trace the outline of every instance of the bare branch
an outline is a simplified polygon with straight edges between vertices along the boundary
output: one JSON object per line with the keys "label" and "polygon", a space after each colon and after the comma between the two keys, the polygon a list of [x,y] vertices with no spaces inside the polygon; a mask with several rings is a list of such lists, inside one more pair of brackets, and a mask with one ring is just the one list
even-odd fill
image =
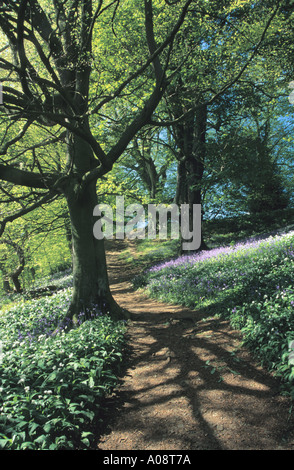
{"label": "bare branch", "polygon": [[32,123],[31,121],[27,121],[18,135],[6,143],[0,151],[0,155],[2,155],[6,154],[8,149],[14,144],[22,138],[25,134],[28,129]]}
{"label": "bare branch", "polygon": [[41,199],[30,206],[22,209],[17,212],[14,214],[6,217],[1,221],[0,222],[0,237],[1,237],[5,229],[7,223],[15,220],[25,215],[46,203],[51,202],[57,197],[56,193],[49,192],[48,194],[47,194],[42,198]]}
{"label": "bare branch", "polygon": [[[156,52],[157,48],[156,42],[154,36],[153,12],[152,0],[144,0],[145,10],[145,26],[147,42],[149,50],[151,56]],[[157,83],[160,83],[163,77],[163,72],[158,53],[154,58],[153,63]]]}
{"label": "bare branch", "polygon": [[56,183],[58,179],[56,175],[52,174],[47,174],[43,176],[36,173],[18,169],[8,165],[0,164],[0,178],[8,182],[18,185],[35,188],[43,189],[52,188]]}
{"label": "bare branch", "polygon": [[[54,144],[63,140],[66,136],[66,131],[65,131],[58,136],[51,139],[47,139],[40,142],[34,145],[27,147],[22,151],[17,154],[16,153],[16,158],[20,157],[20,156],[29,151],[36,150],[36,149],[46,147],[46,146]],[[1,151],[0,154],[1,156]]]}

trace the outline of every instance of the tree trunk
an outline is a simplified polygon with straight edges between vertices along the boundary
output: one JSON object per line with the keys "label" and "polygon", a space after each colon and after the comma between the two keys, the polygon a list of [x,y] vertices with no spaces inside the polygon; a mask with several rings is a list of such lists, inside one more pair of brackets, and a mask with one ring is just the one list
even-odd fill
{"label": "tree trunk", "polygon": [[[204,104],[196,110],[193,125],[193,132],[190,132],[188,137],[192,140],[188,146],[190,149],[186,163],[188,176],[188,201],[190,208],[190,231],[193,227],[193,204],[202,204],[202,181],[204,170],[204,164],[206,152],[206,140],[207,118],[207,106]],[[203,238],[203,234],[201,230],[201,244],[198,251],[200,251],[208,248]],[[202,221],[202,217],[203,213],[201,213],[201,223]]]}
{"label": "tree trunk", "polygon": [[68,311],[68,315],[65,321],[72,320],[75,325],[78,325],[80,321],[92,318],[91,314],[100,313],[109,313],[112,318],[117,319],[125,319],[129,318],[129,313],[119,307],[113,298],[110,290],[108,277],[104,244],[104,240],[98,240],[94,237],[93,232],[94,221],[93,214],[93,209],[98,202],[95,182],[85,188],[81,195],[77,196],[77,188],[79,187],[72,179],[72,183],[67,189],[66,197],[70,216],[72,236],[73,283],[73,291],[71,303]]}
{"label": "tree trunk", "polygon": [[178,205],[184,203],[188,200],[187,183],[187,178],[185,162],[183,157],[178,161],[177,170],[177,180],[176,193],[174,199],[174,203]]}
{"label": "tree trunk", "polygon": [[[174,128],[179,154],[177,181],[177,186],[175,200],[176,204],[189,204],[190,224],[190,232],[193,228],[193,204],[201,204],[202,200],[202,194],[201,187],[204,170],[204,162],[206,149],[205,145],[206,139],[207,113],[207,107],[204,105],[199,107],[191,117],[183,122],[175,125]],[[208,248],[205,242],[201,230],[201,244],[197,252]]]}
{"label": "tree trunk", "polygon": [[3,279],[3,288],[6,293],[10,293],[11,291],[10,282],[9,284],[9,280],[7,277]]}
{"label": "tree trunk", "polygon": [[[69,213],[72,241],[73,290],[71,302],[64,324],[69,324],[76,326],[83,320],[93,318],[92,314],[109,313],[113,319],[124,319],[129,318],[129,314],[117,305],[111,294],[107,270],[104,240],[98,240],[94,237],[93,228],[97,219],[93,217],[93,211],[98,202],[95,180],[81,188],[81,179],[83,174],[88,171],[96,164],[91,147],[81,138],[69,133],[68,138],[68,159],[72,166],[72,172],[63,188],[63,192],[66,199]],[[85,126],[89,125],[86,121]]]}
{"label": "tree trunk", "polygon": [[11,292],[11,289],[9,281],[9,277],[6,271],[4,263],[5,262],[1,263],[0,264],[0,269],[2,273],[3,284],[3,288],[4,292],[9,293]]}
{"label": "tree trunk", "polygon": [[25,266],[25,262],[24,251],[22,247],[18,244],[14,242],[11,240],[6,239],[2,241],[10,246],[12,246],[16,253],[19,260],[19,265],[15,270],[8,274],[14,285],[14,290],[17,294],[22,292],[22,288],[20,282],[19,277],[23,271]]}

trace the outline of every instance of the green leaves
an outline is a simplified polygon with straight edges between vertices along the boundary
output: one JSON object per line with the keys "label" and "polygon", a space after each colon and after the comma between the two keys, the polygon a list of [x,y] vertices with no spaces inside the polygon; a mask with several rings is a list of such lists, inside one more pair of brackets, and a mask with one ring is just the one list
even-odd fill
{"label": "green leaves", "polygon": [[[31,327],[35,327],[35,321],[38,317],[39,308],[46,303],[52,313],[54,305],[62,305],[63,292],[54,297],[28,302],[6,310],[1,316],[0,333],[5,339],[5,346],[3,362],[0,366],[1,370],[0,385],[1,390],[0,403],[1,412],[0,425],[2,432],[0,436],[0,449],[17,449],[48,450],[86,448],[91,446],[93,438],[90,428],[94,420],[98,418],[103,397],[116,385],[118,368],[121,361],[125,328],[124,324],[114,322],[107,316],[98,317],[94,320],[85,322],[78,328],[67,333],[61,332],[54,337],[39,336],[29,341],[17,340],[19,324],[15,321],[14,312],[18,311],[29,314]],[[26,333],[30,332],[26,323]]]}

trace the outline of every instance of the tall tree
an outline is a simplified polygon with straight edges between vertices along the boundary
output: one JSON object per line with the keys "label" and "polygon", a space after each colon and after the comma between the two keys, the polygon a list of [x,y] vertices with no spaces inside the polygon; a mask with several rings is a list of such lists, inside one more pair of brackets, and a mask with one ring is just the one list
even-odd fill
{"label": "tall tree", "polygon": [[[4,102],[1,117],[5,130],[2,140],[0,171],[0,178],[7,182],[28,188],[33,202],[25,209],[18,211],[20,215],[50,201],[60,194],[66,200],[71,222],[74,284],[72,300],[67,316],[75,321],[79,312],[95,305],[109,309],[113,316],[120,317],[126,315],[116,304],[110,293],[103,240],[97,240],[93,235],[93,208],[97,205],[96,181],[110,170],[140,129],[148,122],[161,99],[167,84],[167,73],[174,40],[184,21],[192,0],[163,6],[173,11],[173,25],[160,44],[156,43],[152,0],[144,0],[142,4],[131,0],[123,4],[118,0],[52,0],[4,0],[0,8],[0,18],[2,55],[0,60],[1,80],[3,84]],[[104,89],[97,82],[95,94],[90,94],[92,72],[99,62],[94,55],[93,40],[95,34],[104,34],[106,25],[113,28],[116,16],[125,8],[133,9],[139,17],[140,40],[144,45],[141,54],[141,64],[135,69],[125,64],[125,71],[132,70]],[[108,150],[94,137],[93,126],[105,106],[121,98],[126,91],[140,87],[144,100],[132,113],[128,112],[128,122],[114,144]],[[49,149],[56,142],[62,142],[66,149],[66,159],[58,164],[50,158]],[[47,136],[40,141],[31,130],[40,129]],[[35,143],[28,145],[24,139],[34,135]],[[39,195],[31,195],[35,189],[42,190]],[[17,144],[21,152],[14,152]],[[25,165],[20,164],[25,154]],[[128,28],[132,29],[133,25],[129,21]],[[108,51],[110,61],[112,51]]]}
{"label": "tall tree", "polygon": [[[189,21],[181,31],[177,49],[177,54],[174,59],[173,66],[176,71],[181,64],[181,74],[176,74],[172,83],[165,95],[168,113],[171,120],[160,120],[157,125],[169,125],[172,130],[174,136],[178,162],[178,178],[175,202],[180,203],[188,203],[192,209],[193,204],[203,204],[204,185],[203,178],[206,165],[206,143],[212,104],[237,83],[254,62],[265,39],[278,10],[277,4],[273,11],[259,2],[232,2],[210,2],[208,7],[204,8],[200,1],[195,7]],[[206,244],[202,235],[200,249],[206,249]],[[185,62],[190,53],[192,56],[191,61]],[[191,228],[194,221],[190,220]]]}
{"label": "tall tree", "polygon": [[[182,37],[177,41],[178,33],[187,20],[195,15],[205,16],[230,5],[235,13],[242,12],[244,2],[249,14],[255,2],[223,1],[218,9],[216,2],[189,0],[168,1],[164,0],[124,0],[35,0],[4,0],[0,8],[1,48],[0,68],[4,94],[0,125],[3,132],[0,153],[0,180],[25,187],[23,195],[30,203],[8,218],[11,220],[59,197],[65,198],[70,216],[72,237],[74,288],[68,316],[75,321],[80,311],[97,304],[102,308],[110,309],[113,316],[124,316],[124,312],[117,306],[110,293],[103,240],[97,240],[93,235],[93,209],[97,203],[96,184],[99,179],[110,171],[131,142],[145,125],[152,123],[152,117],[165,92],[181,70],[181,64],[171,61],[176,46],[182,50],[181,55],[186,68],[189,60],[193,55],[195,42],[191,41],[182,49]],[[238,65],[234,74],[214,87],[209,84],[205,88],[207,105],[238,80],[255,55],[278,9],[276,4],[256,34],[256,40],[243,61],[239,62],[240,57],[233,58]],[[124,117],[116,128],[116,140],[103,141],[96,137],[99,120],[104,122],[109,106],[116,107]],[[122,57],[127,58],[115,75],[109,73],[108,65]],[[59,160],[53,157],[52,150],[58,144],[66,148]],[[200,104],[190,101],[187,112],[188,120]],[[140,98],[131,108],[128,98],[133,95]],[[117,46],[110,50],[110,34]],[[136,35],[140,53],[140,59],[134,41]],[[97,45],[99,37],[106,39]],[[120,55],[122,50],[128,51],[124,56]],[[230,14],[225,12],[224,22]],[[2,224],[2,230],[7,222],[7,218]],[[118,22],[124,27],[116,28]],[[195,60],[190,63],[193,69]],[[112,122],[109,118],[108,129]]]}

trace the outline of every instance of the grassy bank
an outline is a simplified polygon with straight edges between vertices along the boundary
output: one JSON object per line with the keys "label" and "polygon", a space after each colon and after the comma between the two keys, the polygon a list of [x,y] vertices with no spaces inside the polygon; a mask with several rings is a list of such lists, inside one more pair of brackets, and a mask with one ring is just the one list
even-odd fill
{"label": "grassy bank", "polygon": [[245,344],[255,355],[261,363],[281,377],[285,391],[294,398],[294,368],[288,362],[288,342],[294,339],[294,278],[293,274],[294,262],[294,232],[261,240],[257,237],[242,243],[234,243],[197,254],[185,255],[154,266],[135,278],[134,283],[135,288],[144,288],[150,296],[160,300],[183,305],[195,309],[210,307],[212,314],[229,318],[233,327],[242,331]]}

